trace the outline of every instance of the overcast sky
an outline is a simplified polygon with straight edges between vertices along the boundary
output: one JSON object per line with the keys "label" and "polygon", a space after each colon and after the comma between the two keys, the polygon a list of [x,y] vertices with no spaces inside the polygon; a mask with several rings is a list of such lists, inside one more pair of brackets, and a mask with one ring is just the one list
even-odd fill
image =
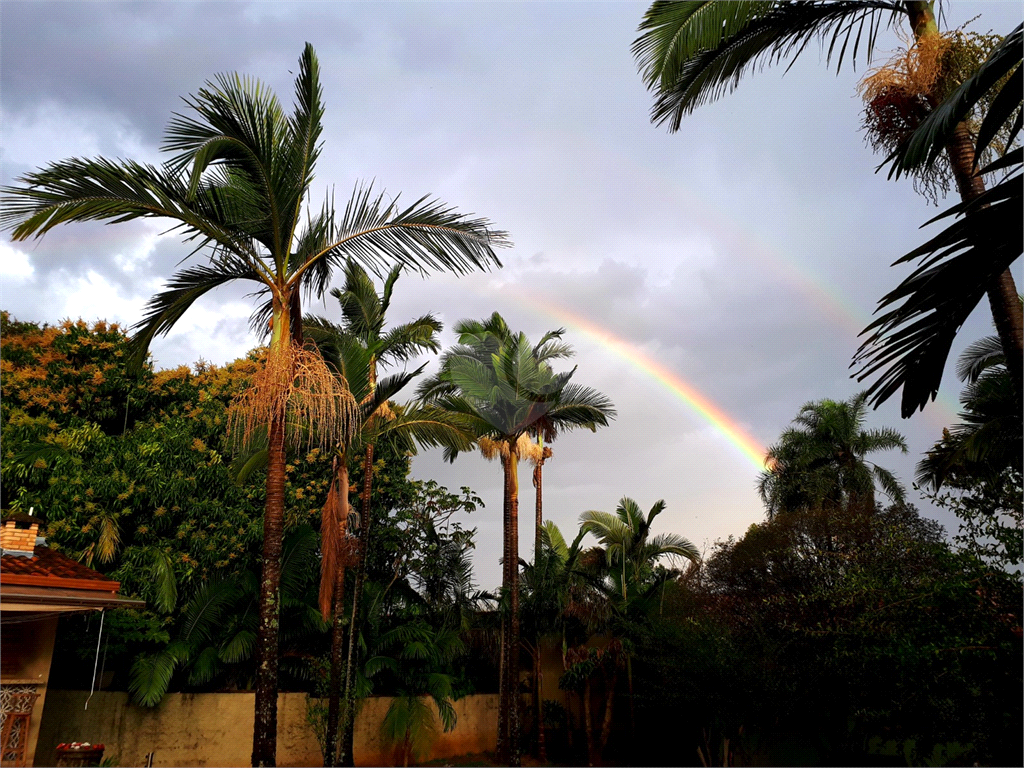
{"label": "overcast sky", "polygon": [[[917,228],[938,212],[903,182],[888,182],[863,138],[856,84],[864,66],[837,75],[810,49],[785,77],[781,68],[748,76],[733,94],[692,114],[675,135],[648,122],[650,101],[629,50],[647,4],[622,2],[364,3],[324,2],[5,2],[0,7],[2,184],[52,160],[100,155],[160,163],[160,142],[170,114],[216,73],[236,71],[260,78],[290,106],[293,76],[304,42],[312,42],[320,59],[326,109],[323,151],[313,188],[318,199],[333,188],[340,203],[360,181],[412,201],[427,193],[510,232],[514,247],[501,252],[504,269],[462,277],[405,275],[397,285],[390,316],[396,323],[433,311],[447,326],[496,311],[533,338],[562,325],[577,352],[575,380],[608,394],[619,412],[612,427],[561,436],[545,469],[545,514],[571,536],[584,509],[612,510],[625,494],[647,509],[662,497],[668,504],[656,527],[682,534],[704,549],[764,518],[755,487],[759,470],[741,444],[768,446],[808,400],[849,398],[860,389],[847,367],[878,299],[910,271],[888,265],[929,236]],[[134,324],[188,249],[154,222],[112,226],[71,224],[27,244],[0,240],[0,305],[21,320],[55,323],[66,317]],[[151,346],[156,367],[234,360],[259,342],[248,331],[249,302],[242,287],[223,289],[194,305],[171,334]],[[430,452],[414,459],[414,475],[477,490],[488,506],[466,521],[479,529],[475,572],[480,587],[499,584],[501,467],[467,455],[448,466]],[[911,454],[877,457],[910,485],[915,463],[956,417],[958,388],[952,362],[967,343],[992,332],[986,303],[960,332],[938,401],[910,420],[900,420],[897,397],[870,416],[869,426],[891,425],[906,434]],[[980,14],[971,29],[1005,34],[1022,20],[1020,3],[951,2],[943,26],[953,28]],[[521,554],[532,553],[533,488],[528,469],[521,471]],[[900,44],[892,32],[881,37],[882,54]],[[923,501],[920,509],[956,526]],[[329,302],[309,309],[335,314]]]}

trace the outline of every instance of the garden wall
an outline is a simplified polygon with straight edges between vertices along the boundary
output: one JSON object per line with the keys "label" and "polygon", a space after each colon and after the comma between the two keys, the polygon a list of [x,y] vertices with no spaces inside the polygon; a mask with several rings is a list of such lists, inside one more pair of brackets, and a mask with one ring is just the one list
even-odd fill
{"label": "garden wall", "polygon": [[[96,692],[89,701],[89,692],[52,690],[47,697],[34,765],[55,765],[55,748],[59,742],[87,741],[106,745],[105,757],[115,757],[120,766],[145,766],[147,753],[154,753],[153,766],[250,766],[255,695],[246,693],[167,694],[157,708],[143,708],[129,703],[127,692]],[[494,694],[469,696],[454,702],[458,723],[451,733],[440,732],[424,761],[495,750],[498,698]],[[306,720],[306,695],[301,693],[279,694],[277,765],[282,766],[321,766],[322,758],[318,744]],[[392,699],[374,698],[367,700],[357,715],[355,731],[355,760],[357,765],[392,765],[392,749],[381,742],[378,730]]]}

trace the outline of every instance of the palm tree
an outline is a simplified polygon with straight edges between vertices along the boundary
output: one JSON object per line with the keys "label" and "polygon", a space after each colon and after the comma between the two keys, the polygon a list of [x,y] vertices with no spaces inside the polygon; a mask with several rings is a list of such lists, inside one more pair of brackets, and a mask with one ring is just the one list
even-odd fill
{"label": "palm tree", "polygon": [[539,761],[547,762],[543,707],[541,657],[541,642],[545,636],[561,631],[564,637],[566,620],[573,611],[574,599],[579,597],[579,590],[582,580],[580,565],[582,552],[580,545],[585,533],[581,531],[571,545],[567,544],[558,526],[548,519],[540,529],[541,545],[532,563],[522,561],[521,583],[523,594],[523,615],[525,624],[523,645],[531,655],[533,663],[533,684],[535,723]]}
{"label": "palm tree", "polygon": [[[840,67],[848,52],[855,58],[862,49],[869,60],[882,22],[891,27],[899,18],[907,18],[918,46],[939,36],[932,2],[921,0],[840,0],[836,2],[734,2],[730,0],[700,0],[692,2],[655,1],[644,16],[633,50],[648,88],[657,94],[651,120],[678,131],[683,117],[704,102],[714,100],[736,86],[746,71],[786,59],[795,60],[814,39],[828,44],[828,59],[835,55]],[[992,268],[959,273],[948,281],[956,298],[926,321],[906,331],[914,343],[904,348],[895,369],[897,380],[878,389],[871,402],[876,406],[904,385],[903,416],[909,416],[937,392],[952,336],[986,291],[998,332],[1015,374],[1024,368],[1024,321],[1013,277],[1000,253],[985,260]],[[986,193],[981,176],[975,172],[976,148],[962,110],[943,133],[936,152],[945,150],[961,199],[968,205]],[[936,92],[922,93],[928,110],[935,109],[941,97]],[[882,300],[882,307],[901,297],[899,289]],[[892,348],[879,350],[883,362],[891,362]],[[918,288],[917,272],[903,287]],[[1020,94],[1019,86],[1010,85],[1007,92]],[[1006,225],[1017,233],[1016,222]],[[1008,49],[1019,52],[1020,43]],[[1017,204],[1010,215],[1020,212]]]}
{"label": "palm tree", "polygon": [[410,757],[421,760],[436,732],[434,714],[423,698],[430,697],[437,709],[445,732],[451,731],[457,722],[453,702],[455,697],[452,676],[438,670],[447,667],[466,650],[457,630],[449,627],[434,628],[420,620],[398,626],[385,633],[376,644],[374,655],[365,664],[367,678],[386,671],[396,679],[398,690],[380,726],[380,733],[388,741],[398,746],[403,766],[408,766]]}
{"label": "palm tree", "polygon": [[[416,450],[412,438],[428,446],[462,441],[463,448],[472,445],[437,409],[415,408],[393,409],[386,403],[423,370],[394,375],[378,382],[377,367],[405,362],[420,352],[440,350],[436,335],[443,327],[430,313],[385,331],[386,313],[402,266],[395,267],[385,279],[382,294],[378,295],[372,279],[360,265],[351,259],[346,263],[344,288],[330,291],[340,305],[343,323],[339,325],[319,316],[308,319],[304,330],[334,370],[348,383],[354,398],[360,404],[359,427],[348,440],[337,445],[336,480],[323,512],[324,554],[321,584],[321,607],[325,617],[333,611],[331,683],[329,696],[327,734],[337,734],[340,716],[341,680],[345,680],[345,718],[342,724],[342,762],[351,763],[354,716],[353,662],[355,631],[365,571],[365,555],[371,522],[370,505],[374,442],[383,436],[401,440],[405,449]],[[357,545],[344,535],[348,518],[348,460],[353,450],[363,450],[363,479]],[[342,662],[342,619],[344,570],[354,562],[356,569],[348,645],[344,666]],[[328,741],[325,761],[332,764],[337,755],[334,739]]]}
{"label": "palm tree", "polygon": [[[503,591],[509,602],[508,620],[503,623],[503,633],[499,712],[498,761],[518,766],[520,759],[518,707],[519,631],[518,540],[518,465],[521,439],[538,430],[551,436],[559,430],[583,427],[594,430],[615,416],[610,401],[601,393],[569,382],[575,371],[555,373],[547,361],[571,354],[571,348],[560,341],[562,330],[546,334],[537,345],[531,345],[525,334],[512,334],[503,318],[497,312],[485,321],[461,321],[455,328],[460,343],[444,354],[439,373],[420,386],[420,398],[459,417],[478,439],[486,438],[500,445],[503,457],[504,494],[503,525]],[[446,458],[453,461],[460,451],[453,447],[446,449]]]}
{"label": "palm tree", "polygon": [[1024,453],[1021,402],[1016,396],[998,337],[988,336],[970,345],[962,354],[958,362],[957,372],[959,379],[967,384],[960,397],[964,410],[960,415],[963,423],[943,431],[943,439],[934,446],[917,466],[917,483],[929,486],[937,493],[948,479],[958,477],[994,478],[1012,467],[1021,472]]}
{"label": "palm tree", "polygon": [[[134,362],[141,366],[153,336],[168,332],[195,301],[214,288],[236,280],[252,281],[269,301],[271,335],[266,367],[235,409],[244,438],[261,424],[268,427],[269,447],[257,665],[253,765],[276,764],[278,605],[285,480],[285,430],[317,420],[324,441],[351,430],[355,403],[330,372],[301,344],[301,291],[322,293],[334,268],[351,257],[376,267],[396,262],[426,269],[468,270],[499,264],[492,247],[507,244],[504,233],[492,231],[487,220],[468,218],[437,201],[422,198],[403,210],[368,187],[357,188],[340,217],[327,202],[317,211],[308,211],[308,196],[320,150],[323,108],[318,63],[312,47],[307,44],[300,60],[294,112],[289,116],[266,86],[237,74],[219,76],[186,102],[193,115],[172,118],[163,149],[174,154],[162,167],[105,159],[60,161],[20,178],[21,185],[5,188],[0,222],[18,240],[41,236],[61,223],[95,220],[118,222],[147,217],[167,219],[194,248],[191,255],[206,254],[208,263],[185,267],[172,277],[168,289],[152,298],[133,336]],[[297,415],[285,421],[288,409]]]}
{"label": "palm tree", "polygon": [[877,451],[897,449],[907,453],[906,442],[900,434],[890,428],[863,430],[868,394],[863,392],[844,402],[825,400],[805,404],[793,422],[800,426],[784,431],[779,442],[769,448],[766,461],[769,468],[760,475],[758,490],[771,518],[783,512],[798,512],[818,509],[826,505],[845,510],[852,515],[872,514],[875,507],[875,483],[895,503],[904,503],[903,487],[891,472],[865,459],[866,455]]}
{"label": "palm tree", "polygon": [[651,539],[650,532],[653,521],[666,508],[663,499],[655,503],[645,519],[637,502],[628,497],[622,497],[614,514],[600,511],[586,511],[580,515],[581,532],[594,535],[598,540],[609,574],[624,605],[629,603],[629,585],[642,585],[652,578],[655,565],[659,559],[681,557],[696,563],[700,558],[699,552],[689,540],[675,533],[660,534]]}
{"label": "palm tree", "polygon": [[[665,510],[665,502],[661,499],[653,505],[645,518],[637,502],[630,497],[622,497],[614,514],[592,510],[580,514],[581,534],[593,534],[598,540],[600,546],[591,551],[591,560],[603,561],[612,588],[609,592],[614,613],[618,615],[620,624],[628,621],[635,605],[641,603],[639,599],[651,594],[658,581],[655,574],[655,567],[662,558],[683,558],[693,563],[699,562],[700,555],[696,547],[685,537],[674,533],[660,534],[652,538],[650,532],[655,518]],[[600,737],[600,749],[604,750],[609,737],[615,682],[614,671],[606,692],[605,718]],[[623,652],[628,682],[631,722],[633,717],[632,667],[630,653]],[[664,571],[662,580],[668,576]]]}

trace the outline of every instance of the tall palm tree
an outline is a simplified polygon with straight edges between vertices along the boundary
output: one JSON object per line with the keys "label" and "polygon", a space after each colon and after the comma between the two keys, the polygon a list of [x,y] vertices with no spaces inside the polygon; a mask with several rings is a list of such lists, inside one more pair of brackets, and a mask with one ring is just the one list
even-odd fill
{"label": "tall palm tree", "polygon": [[[19,178],[20,186],[4,188],[0,222],[18,240],[41,236],[60,223],[95,220],[118,222],[147,217],[166,219],[208,261],[181,269],[170,279],[169,288],[153,297],[133,336],[134,362],[141,365],[153,336],[168,332],[195,301],[214,288],[236,280],[253,281],[270,303],[271,335],[266,370],[239,402],[243,434],[262,423],[268,427],[269,447],[257,666],[253,765],[276,764],[278,605],[285,480],[285,430],[318,418],[324,438],[351,430],[352,398],[301,344],[301,291],[322,293],[333,269],[351,257],[376,267],[397,262],[420,268],[462,272],[499,263],[492,247],[506,244],[505,234],[491,230],[486,220],[469,218],[437,201],[422,198],[404,210],[367,187],[357,189],[339,217],[327,202],[317,211],[308,211],[308,196],[321,146],[323,105],[318,62],[312,47],[306,44],[295,81],[296,103],[292,115],[286,114],[274,94],[257,81],[236,74],[219,76],[186,102],[192,114],[172,118],[163,149],[173,154],[162,167],[104,158],[63,160]],[[285,421],[288,409],[300,411],[299,417]]]}
{"label": "tall palm tree", "polygon": [[907,454],[906,442],[900,434],[890,428],[867,430],[863,428],[867,405],[867,394],[862,392],[843,402],[824,400],[805,404],[793,422],[800,426],[785,430],[779,442],[769,448],[766,461],[769,468],[760,475],[758,489],[771,518],[782,512],[797,512],[816,509],[828,504],[854,515],[871,514],[875,506],[875,484],[896,504],[904,501],[903,487],[891,472],[864,458],[875,451],[898,449]]}
{"label": "tall palm tree", "polygon": [[[333,369],[348,383],[354,398],[360,404],[359,427],[348,440],[339,443],[335,486],[339,489],[324,506],[324,568],[321,583],[321,607],[326,618],[329,606],[333,605],[331,685],[328,706],[328,734],[337,734],[341,712],[341,682],[344,677],[345,717],[342,726],[342,761],[351,764],[352,756],[354,638],[364,577],[371,519],[370,506],[374,444],[381,436],[401,440],[406,450],[415,450],[414,440],[426,445],[459,443],[468,448],[472,442],[438,410],[419,407],[392,409],[387,403],[423,369],[391,376],[378,382],[378,367],[405,362],[420,352],[440,350],[437,336],[442,324],[430,314],[385,330],[387,310],[402,266],[394,267],[386,278],[380,296],[367,272],[352,259],[346,263],[344,288],[330,291],[341,308],[342,324],[336,324],[322,317],[310,317],[304,329]],[[344,530],[348,515],[348,459],[356,449],[363,451],[363,472],[357,546],[339,532]],[[345,566],[356,565],[348,647],[342,664],[342,609]],[[328,742],[325,762],[333,763],[338,755],[333,737]]]}
{"label": "tall palm tree", "polygon": [[[531,345],[525,334],[513,334],[501,316],[495,313],[485,321],[462,321],[455,327],[460,343],[444,354],[439,372],[420,386],[419,395],[425,401],[459,416],[478,439],[487,438],[503,446],[502,451],[508,458],[503,463],[504,489],[503,530],[503,591],[509,602],[508,619],[503,625],[499,715],[498,758],[501,763],[518,766],[520,758],[518,707],[519,631],[518,538],[518,468],[520,439],[540,429],[550,435],[562,429],[585,428],[593,430],[608,423],[615,413],[608,398],[593,390],[569,382],[575,371],[555,374],[548,361],[571,354],[571,347],[561,342],[561,331],[546,334],[538,345]],[[446,458],[453,461],[460,451],[454,448],[446,448]]]}
{"label": "tall palm tree", "polygon": [[[814,39],[828,44],[828,56],[841,66],[848,53],[855,58],[862,50],[869,60],[880,28],[906,18],[918,44],[939,36],[932,2],[921,0],[853,0],[797,2],[734,2],[730,0],[699,0],[691,2],[655,1],[644,16],[633,50],[648,88],[656,93],[651,121],[678,131],[683,117],[703,103],[714,100],[734,88],[747,71],[786,59],[795,60]],[[1024,368],[1024,315],[1017,300],[1017,290],[1008,265],[998,256],[988,258],[994,269],[981,269],[953,281],[962,300],[956,302],[956,319],[945,323],[935,317],[913,328],[916,343],[902,351],[895,385],[872,389],[875,407],[900,387],[904,386],[903,416],[909,416],[937,392],[952,336],[986,291],[997,330],[1015,372]],[[941,148],[947,155],[960,197],[966,204],[978,200],[986,191],[981,176],[975,172],[975,145],[962,112],[943,136]],[[935,92],[924,95],[929,109],[934,109],[941,98]],[[1008,90],[1020,94],[1019,85]]]}

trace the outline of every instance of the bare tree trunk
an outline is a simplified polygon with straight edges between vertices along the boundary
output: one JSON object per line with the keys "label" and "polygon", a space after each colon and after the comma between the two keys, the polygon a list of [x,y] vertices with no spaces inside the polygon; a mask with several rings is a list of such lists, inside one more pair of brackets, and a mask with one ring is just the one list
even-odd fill
{"label": "bare tree trunk", "polygon": [[253,746],[251,759],[253,767],[276,766],[277,708],[280,581],[282,548],[286,458],[284,413],[280,413],[269,425],[269,448],[266,493],[267,498],[264,519],[263,543],[257,636],[257,666],[254,684],[255,696]]}
{"label": "bare tree trunk", "polygon": [[[498,729],[496,744],[496,757],[498,763],[508,763],[510,759],[508,754],[509,736],[509,706],[507,678],[509,639],[508,635],[510,626],[507,616],[503,613],[501,617],[499,660],[499,696]],[[501,460],[503,475],[502,546],[502,591],[507,594],[509,579],[509,517],[510,509],[509,500],[510,488],[508,459],[502,456]]]}
{"label": "bare tree trunk", "polygon": [[507,619],[503,621],[502,656],[499,686],[499,709],[498,762],[511,766],[520,766],[520,743],[518,678],[519,664],[519,623],[518,556],[518,489],[517,460],[514,441],[508,441],[508,459],[503,463],[505,494],[503,577],[503,587],[508,599],[509,610]]}
{"label": "bare tree trunk", "polygon": [[510,571],[510,610],[509,667],[507,671],[511,703],[509,729],[509,766],[519,766],[521,758],[520,731],[519,663],[520,653],[520,608],[518,555],[518,462],[511,443],[509,464],[511,484],[510,501]]}
{"label": "bare tree trunk", "polygon": [[542,546],[543,517],[542,510],[543,491],[542,487],[543,471],[543,466],[546,459],[551,457],[552,453],[550,448],[542,447],[541,456],[536,465],[533,472],[533,484],[536,490],[535,505],[535,513],[536,517],[535,528],[535,564],[539,565]]}
{"label": "bare tree trunk", "polygon": [[538,760],[543,763],[547,761],[545,738],[545,730],[543,712],[543,697],[541,688],[543,679],[541,668],[541,649],[540,638],[537,638],[535,648],[533,673],[537,736]]}
{"label": "bare tree trunk", "polygon": [[[277,715],[279,648],[280,583],[283,542],[283,519],[286,477],[286,457],[285,432],[286,404],[280,402],[268,426],[268,462],[266,488],[266,503],[263,527],[262,568],[259,597],[256,658],[256,672],[254,682],[254,713],[252,763],[253,767],[276,766]],[[290,360],[291,328],[291,297],[275,297],[270,355],[286,355]],[[275,398],[281,393],[272,393]]]}

